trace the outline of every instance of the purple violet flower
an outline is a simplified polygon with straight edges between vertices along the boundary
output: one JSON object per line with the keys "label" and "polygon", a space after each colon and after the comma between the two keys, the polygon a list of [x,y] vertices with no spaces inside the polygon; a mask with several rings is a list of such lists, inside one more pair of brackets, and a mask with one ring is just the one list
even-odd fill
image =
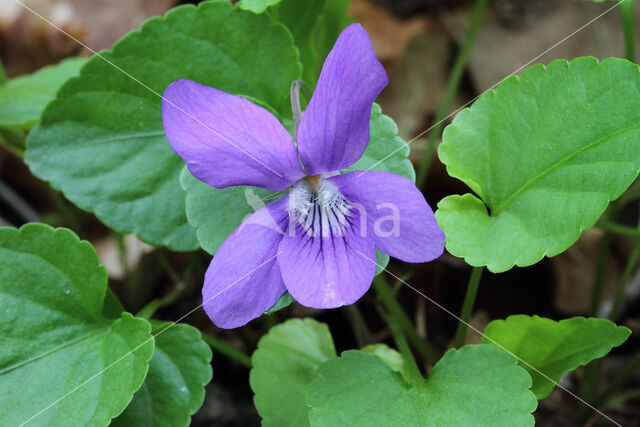
{"label": "purple violet flower", "polygon": [[352,24],[342,32],[325,62],[314,93],[296,131],[297,151],[293,138],[274,115],[246,99],[187,80],[174,81],[164,92],[163,121],[167,137],[176,153],[181,156],[194,176],[216,188],[241,185],[258,186],[274,191],[292,190],[285,196],[258,210],[227,238],[215,255],[206,273],[203,289],[204,310],[218,327],[234,329],[263,314],[287,291],[302,305],[315,308],[333,308],[354,303],[369,289],[376,270],[376,249],[407,262],[427,262],[441,256],[444,246],[444,236],[422,194],[409,179],[390,173],[378,171],[339,173],[360,159],[369,141],[369,126],[372,103],[388,82],[385,71],[375,54],[369,36],[359,24]]}

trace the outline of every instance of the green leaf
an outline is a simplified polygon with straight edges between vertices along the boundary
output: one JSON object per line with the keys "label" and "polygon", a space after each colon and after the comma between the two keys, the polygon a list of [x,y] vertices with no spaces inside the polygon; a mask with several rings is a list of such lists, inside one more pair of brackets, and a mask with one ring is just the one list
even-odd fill
{"label": "green leaf", "polygon": [[[145,23],[140,31],[132,32],[116,44],[111,52],[104,52],[87,63],[79,77],[68,82],[59,92],[57,98],[44,112],[41,123],[28,138],[25,158],[35,175],[48,181],[81,208],[93,212],[107,225],[121,232],[135,233],[144,241],[178,250],[192,250],[198,247],[195,232],[187,221],[184,204],[185,194],[178,179],[185,163],[173,152],[164,135],[161,114],[161,94],[170,83],[181,78],[191,79],[233,94],[244,95],[263,101],[285,116],[290,115],[289,92],[291,82],[300,77],[301,70],[296,49],[289,32],[266,16],[243,11],[225,2],[206,2],[197,7],[186,5],[170,11],[165,18],[152,18]],[[114,63],[120,70],[105,61]]]}
{"label": "green leaf", "polygon": [[492,272],[503,272],[514,266],[529,266],[546,256],[559,254],[575,242],[582,231],[593,226],[610,202],[620,196],[636,177],[640,168],[640,72],[638,66],[622,59],[609,59],[599,63],[595,58],[585,57],[571,61],[557,60],[546,66],[536,65],[523,72],[520,78],[510,77],[495,90],[484,94],[468,109],[461,111],[444,133],[439,155],[449,174],[465,182],[477,195],[449,196],[440,202],[436,216],[447,237],[447,249],[453,255],[462,257],[473,266],[487,266]]}
{"label": "green leaf", "polygon": [[395,372],[380,358],[357,351],[345,351],[341,357],[324,362],[318,370],[317,379],[312,382],[307,393],[307,402],[311,407],[310,419],[313,425],[412,426],[436,425],[440,426],[487,425],[532,426],[535,420],[530,413],[538,406],[535,397],[528,389],[532,380],[523,368],[518,367],[514,358],[490,345],[473,345],[449,350],[430,372],[429,379],[415,388],[408,384],[399,373]]}
{"label": "green leaf", "polygon": [[[41,115],[47,104],[53,100],[58,90],[65,82],[79,73],[81,67],[87,62],[88,58],[82,58],[78,57],[65,60],[56,65],[48,66],[37,71],[32,74],[11,79],[4,85],[0,85],[0,127],[11,127],[29,130],[39,121]],[[0,80],[4,73],[0,70]]]}
{"label": "green leaf", "polygon": [[313,34],[315,38],[315,59],[316,57],[315,72],[316,80],[319,75],[326,57],[333,47],[339,35],[344,28],[355,21],[348,13],[348,11],[351,0],[325,0],[324,9],[314,30]]}
{"label": "green leaf", "polygon": [[241,9],[253,12],[258,14],[263,12],[270,6],[278,4],[282,0],[241,0],[237,3],[237,7]]}
{"label": "green leaf", "polygon": [[325,5],[325,0],[307,0],[303,2],[296,0],[283,0],[270,8],[271,15],[277,20],[288,27],[300,52],[300,59],[303,66],[303,79],[313,91],[319,75],[315,33],[318,31],[317,28],[322,19],[322,15]]}
{"label": "green leaf", "polygon": [[226,239],[246,218],[265,205],[277,200],[278,194],[258,187],[244,186],[229,187],[222,189],[218,189],[194,177],[185,165],[180,178],[182,186],[186,192],[186,212],[189,223],[195,228],[197,237],[201,247],[210,254],[214,254]]}
{"label": "green leaf", "polygon": [[316,375],[316,370],[321,363],[336,356],[332,338],[327,326],[312,319],[292,319],[272,328],[259,342],[258,347],[251,358],[253,366],[250,376],[251,387],[255,394],[254,403],[263,420],[263,426],[300,426],[309,425],[309,408],[305,402],[305,392],[309,384]]}
{"label": "green leaf", "polygon": [[54,229],[42,224],[28,224],[20,229],[0,228],[0,343],[0,425],[18,425],[32,419],[37,425],[62,426],[107,425],[110,419],[122,412],[144,380],[154,347],[150,323],[124,312],[115,320],[106,320],[101,316],[107,285],[107,270],[100,265],[97,254],[88,242],[79,240],[77,236],[67,229]]}
{"label": "green leaf", "polygon": [[361,349],[362,352],[380,357],[393,371],[400,373],[407,382],[411,382],[409,376],[405,371],[405,365],[401,354],[397,351],[384,344],[371,344],[373,345],[368,345]]}
{"label": "green leaf", "polygon": [[149,367],[149,371],[141,388],[137,391],[128,407],[111,425],[118,426],[138,426],[142,425],[159,426],[189,426],[191,416],[200,408],[204,400],[206,384],[210,382],[212,376],[211,361],[212,355],[210,347],[203,341],[200,332],[194,327],[184,324],[172,324],[168,322],[152,321],[156,345]]}
{"label": "green leaf", "polygon": [[[483,342],[497,344],[524,361],[518,363],[529,372],[533,380],[532,390],[539,400],[547,397],[551,392],[563,373],[570,371],[593,360],[604,356],[614,347],[623,343],[629,337],[631,330],[618,326],[606,319],[576,317],[558,322],[537,316],[515,315],[503,320],[496,320],[488,324],[484,332]],[[553,382],[543,376],[549,377]]]}
{"label": "green leaf", "polygon": [[415,171],[411,163],[407,158],[410,150],[408,144],[401,138],[397,135],[398,131],[397,125],[390,117],[383,114],[379,105],[374,103],[372,109],[370,127],[370,141],[362,157],[353,165],[348,168],[347,171],[362,170],[370,170],[391,172],[408,178],[415,182]]}

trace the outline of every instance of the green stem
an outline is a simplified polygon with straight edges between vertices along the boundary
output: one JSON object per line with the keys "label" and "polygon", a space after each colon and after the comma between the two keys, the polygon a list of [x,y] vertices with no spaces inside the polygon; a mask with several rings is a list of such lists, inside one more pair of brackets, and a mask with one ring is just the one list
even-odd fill
{"label": "green stem", "polygon": [[604,278],[609,255],[612,245],[613,233],[609,231],[605,231],[600,244],[592,286],[592,289],[589,308],[589,316],[592,317],[596,316],[597,314],[602,296],[604,284]]}
{"label": "green stem", "polygon": [[438,361],[437,351],[424,340],[420,337],[412,323],[392,293],[383,276],[379,275],[374,278],[373,284],[379,299],[398,325],[403,331],[410,343],[424,361],[432,366]]}
{"label": "green stem", "polygon": [[51,187],[48,188],[49,197],[51,201],[54,205],[56,210],[60,213],[65,224],[74,231],[79,232],[82,230],[80,222],[73,211],[66,203],[63,197],[60,192]]}
{"label": "green stem", "polygon": [[455,348],[459,348],[463,345],[470,318],[473,310],[481,276],[483,271],[483,267],[474,267],[471,274],[467,288],[460,317],[454,338],[453,345]]}
{"label": "green stem", "polygon": [[157,251],[159,262],[174,284],[174,289],[166,295],[160,298],[157,298],[151,301],[141,309],[137,316],[148,319],[153,316],[158,309],[172,304],[182,296],[185,290],[185,283],[189,282],[190,269],[189,267],[185,273],[185,279],[181,278],[170,263],[166,258],[162,251]]}
{"label": "green stem", "polygon": [[453,68],[446,86],[444,95],[435,117],[435,123],[430,132],[427,142],[420,164],[416,180],[416,184],[419,189],[423,189],[430,168],[432,159],[435,153],[437,140],[441,135],[445,120],[450,111],[455,96],[457,92],[469,60],[470,53],[480,24],[485,13],[489,0],[476,0],[469,26],[464,36],[461,47],[457,55]]}
{"label": "green stem", "polygon": [[620,387],[628,380],[631,375],[636,369],[640,367],[640,353],[637,353],[627,364],[620,373],[616,376],[602,393],[601,392],[595,402],[594,406],[598,407],[603,406],[606,402],[613,394]]}
{"label": "green stem", "polygon": [[597,223],[597,227],[602,229],[602,230],[611,232],[616,234],[628,236],[638,238],[640,238],[640,230],[636,228],[631,227],[614,223],[609,221],[602,221]]}
{"label": "green stem", "polygon": [[419,368],[408,344],[406,338],[400,325],[395,317],[391,316],[391,318],[388,322],[394,338],[394,340],[398,349],[402,355],[406,372],[411,380],[412,385],[417,386],[424,382],[424,378]]}
{"label": "green stem", "polygon": [[0,58],[0,86],[4,85],[8,79],[1,60]]}
{"label": "green stem", "polygon": [[[599,249],[594,276],[592,284],[592,289],[589,308],[589,316],[592,317],[597,314],[602,296],[604,284],[604,280],[609,254],[612,246],[613,236],[613,232],[605,229]],[[620,205],[617,200],[612,202],[605,221],[604,223],[612,224],[611,221],[615,221]]]}
{"label": "green stem", "polygon": [[181,282],[177,282],[176,286],[173,290],[163,297],[152,300],[139,311],[136,316],[147,319],[151,318],[155,313],[159,309],[171,305],[181,297],[184,291],[184,286]]}
{"label": "green stem", "polygon": [[619,7],[622,19],[625,43],[625,51],[626,59],[632,62],[635,62],[635,47],[634,24],[634,14],[633,12],[635,0],[626,0],[621,3]]}
{"label": "green stem", "polygon": [[348,319],[353,331],[358,347],[360,348],[373,342],[372,335],[367,325],[364,317],[356,304],[352,304],[343,307],[343,311]]}
{"label": "green stem", "polygon": [[[635,243],[634,247],[624,269],[623,273],[618,282],[613,304],[609,316],[609,320],[615,321],[618,315],[618,312],[622,303],[628,283],[640,257],[640,238],[638,238]],[[636,228],[636,232],[640,235],[640,218],[639,216]]]}
{"label": "green stem", "polygon": [[222,341],[217,339],[210,335],[205,333],[201,333],[203,339],[213,350],[218,352],[240,363],[248,368],[252,368],[252,364],[250,356],[236,349],[230,345]]}
{"label": "green stem", "polygon": [[16,191],[10,186],[0,179],[0,200],[2,200],[25,222],[40,222],[40,216],[36,210]]}
{"label": "green stem", "polygon": [[0,145],[4,146],[6,149],[21,159],[24,157],[25,147],[25,143],[27,135],[26,131],[20,129],[14,128],[2,128],[0,131]]}

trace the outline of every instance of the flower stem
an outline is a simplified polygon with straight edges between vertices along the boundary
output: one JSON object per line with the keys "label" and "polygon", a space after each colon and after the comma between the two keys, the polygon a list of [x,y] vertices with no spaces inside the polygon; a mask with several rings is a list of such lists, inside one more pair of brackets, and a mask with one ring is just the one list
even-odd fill
{"label": "flower stem", "polygon": [[640,353],[637,353],[611,382],[605,390],[601,393],[598,396],[594,403],[595,407],[599,407],[606,403],[607,400],[611,398],[614,392],[628,380],[631,375],[640,365]]}
{"label": "flower stem", "polygon": [[469,280],[458,325],[454,337],[453,345],[456,349],[461,347],[464,343],[469,320],[472,313],[481,277],[483,271],[483,267],[474,267]]}
{"label": "flower stem", "polygon": [[429,133],[427,144],[423,153],[416,179],[416,185],[420,190],[424,187],[431,164],[432,159],[436,151],[436,145],[437,139],[441,136],[445,121],[459,87],[467,65],[472,47],[481,21],[484,16],[489,0],[476,0],[469,26],[465,34],[459,51],[446,86],[444,95],[435,117],[435,123]]}
{"label": "flower stem", "polygon": [[425,362],[432,366],[438,361],[437,351],[424,340],[420,337],[412,323],[398,302],[393,295],[384,277],[380,275],[374,278],[373,284],[379,299],[395,321],[403,331],[409,342]]}
{"label": "flower stem", "polygon": [[372,335],[363,316],[356,303],[342,307],[343,311],[350,324],[357,343],[358,347],[362,347],[373,342]]}
{"label": "flower stem", "polygon": [[636,228],[618,224],[606,220],[604,221],[598,222],[597,226],[603,230],[611,232],[616,234],[628,236],[638,238],[640,239],[640,231]]}
{"label": "flower stem", "polygon": [[214,350],[240,363],[248,368],[252,367],[251,357],[241,351],[236,349],[230,345],[208,334],[201,332],[203,340]]}
{"label": "flower stem", "polygon": [[[592,317],[597,314],[602,296],[607,263],[613,240],[613,232],[606,229],[601,241],[598,254],[592,287],[589,310],[589,316]],[[617,200],[611,203],[605,224],[615,220],[620,206]]]}
{"label": "flower stem", "polygon": [[394,338],[396,345],[403,357],[405,371],[410,379],[412,385],[417,386],[424,382],[424,378],[419,368],[408,344],[406,338],[400,325],[395,317],[391,316],[391,318],[388,322]]}
{"label": "flower stem", "polygon": [[181,278],[161,251],[158,251],[158,259],[161,265],[174,284],[174,289],[166,295],[160,298],[157,298],[151,301],[138,312],[137,316],[148,319],[152,317],[158,309],[172,304],[182,296],[185,290],[185,283],[189,281],[190,269],[186,271],[184,280]]}
{"label": "flower stem", "polygon": [[[613,304],[608,318],[613,321],[617,320],[618,313],[624,297],[627,285],[640,257],[640,237],[636,241],[630,256],[625,266],[623,273],[618,282]],[[640,217],[639,217],[636,229],[637,233],[640,233]]]}
{"label": "flower stem", "polygon": [[635,0],[624,0],[619,6],[622,19],[625,43],[625,55],[628,60],[635,63],[635,49],[634,26],[634,14],[633,12]]}

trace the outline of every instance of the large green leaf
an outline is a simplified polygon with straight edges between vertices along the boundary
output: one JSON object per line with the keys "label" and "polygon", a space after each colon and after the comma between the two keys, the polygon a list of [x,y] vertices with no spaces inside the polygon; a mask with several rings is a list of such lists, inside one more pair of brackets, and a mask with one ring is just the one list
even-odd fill
{"label": "large green leaf", "polygon": [[32,74],[11,79],[4,85],[0,86],[0,127],[15,127],[29,130],[38,122],[43,110],[49,102],[53,100],[59,88],[69,79],[77,75],[88,58],[72,58],[63,61],[56,65],[48,66],[37,71]]}
{"label": "large green leaf", "polygon": [[190,418],[202,405],[205,393],[204,387],[211,380],[212,372],[210,363],[212,355],[210,347],[203,341],[200,332],[194,327],[184,324],[172,324],[168,322],[152,321],[156,345],[149,367],[149,371],[141,388],[137,391],[128,407],[111,425],[118,426],[189,426]]}
{"label": "large green leaf", "polygon": [[161,94],[170,83],[181,78],[187,78],[235,94],[246,95],[267,103],[282,115],[290,114],[289,89],[292,81],[299,78],[301,70],[296,49],[289,32],[266,16],[243,11],[225,2],[206,2],[197,7],[187,5],[172,10],[163,18],[152,18],[143,25],[141,30],[129,34],[116,44],[111,52],[104,52],[87,63],[79,78],[72,80],[61,89],[56,99],[44,112],[41,124],[34,129],[27,142],[26,160],[34,174],[50,182],[81,208],[94,212],[107,225],[122,232],[135,232],[144,241],[178,250],[191,250],[198,247],[194,230],[187,222],[184,204],[184,192],[178,180],[184,163],[171,149],[164,135],[161,117]]}
{"label": "large green leaf", "polygon": [[612,348],[621,344],[627,339],[631,331],[624,327],[620,327],[605,319],[576,317],[558,322],[537,316],[515,315],[503,320],[496,320],[487,325],[482,341],[499,345],[524,361],[519,364],[529,372],[533,380],[532,390],[540,400],[547,397],[564,372],[570,371],[595,359],[606,355]]}
{"label": "large green leaf", "polygon": [[371,170],[391,172],[408,178],[415,182],[415,171],[412,164],[408,159],[410,149],[408,145],[403,139],[398,136],[398,129],[396,124],[390,117],[383,114],[380,106],[374,103],[372,109],[370,125],[370,141],[362,157],[353,165],[348,168],[347,171],[360,170]]}
{"label": "large green leaf", "polygon": [[288,27],[300,52],[300,59],[303,66],[303,79],[312,90],[314,88],[319,76],[319,71],[316,67],[319,60],[317,56],[316,40],[315,35],[318,30],[317,28],[320,22],[325,5],[325,0],[307,0],[303,2],[296,0],[283,0],[270,8],[271,15],[277,20]]}
{"label": "large green leaf", "polygon": [[229,187],[222,189],[218,189],[194,177],[185,165],[180,178],[181,183],[186,193],[186,212],[189,223],[195,228],[197,237],[201,247],[213,255],[230,234],[249,216],[262,207],[278,199],[278,194],[258,187],[244,186]]}
{"label": "large green leaf", "polygon": [[305,402],[305,393],[309,384],[316,375],[316,370],[321,363],[336,356],[332,338],[326,325],[311,319],[291,319],[284,323],[274,327],[259,341],[258,346],[252,357],[253,366],[250,376],[251,387],[255,394],[254,400],[256,408],[263,419],[263,426],[300,426],[309,425],[309,408]]}
{"label": "large green leaf", "polygon": [[307,393],[307,402],[311,407],[310,419],[313,425],[412,426],[434,425],[439,426],[481,425],[486,426],[532,426],[535,420],[530,413],[538,406],[535,397],[528,389],[532,380],[523,368],[518,367],[514,358],[490,345],[475,345],[456,350],[450,349],[434,367],[426,381],[414,387],[408,384],[399,373],[395,372],[380,358],[357,351],[345,351],[341,357],[327,361],[320,366],[317,379],[312,382]]}
{"label": "large green leaf", "polygon": [[0,425],[18,425],[32,419],[36,425],[61,426],[107,425],[110,419],[122,412],[144,380],[154,348],[151,327],[147,321],[123,312],[116,320],[103,319],[101,313],[107,288],[107,274],[90,244],[66,229],[55,229],[41,224],[29,224],[20,229],[0,228],[0,351]]}
{"label": "large green leaf", "polygon": [[450,196],[439,202],[436,216],[447,237],[447,250],[474,266],[487,266],[493,272],[506,271],[515,265],[524,266],[536,263],[544,256],[553,256],[563,251],[576,241],[582,230],[593,226],[611,200],[615,199],[634,181],[640,167],[640,74],[638,66],[622,59],[609,59],[599,63],[595,58],[585,57],[568,62],[564,60],[555,61],[546,66],[536,65],[523,72],[522,76],[508,78],[494,91],[484,94],[468,109],[461,111],[445,130],[439,155],[449,174],[465,182],[477,195]]}

